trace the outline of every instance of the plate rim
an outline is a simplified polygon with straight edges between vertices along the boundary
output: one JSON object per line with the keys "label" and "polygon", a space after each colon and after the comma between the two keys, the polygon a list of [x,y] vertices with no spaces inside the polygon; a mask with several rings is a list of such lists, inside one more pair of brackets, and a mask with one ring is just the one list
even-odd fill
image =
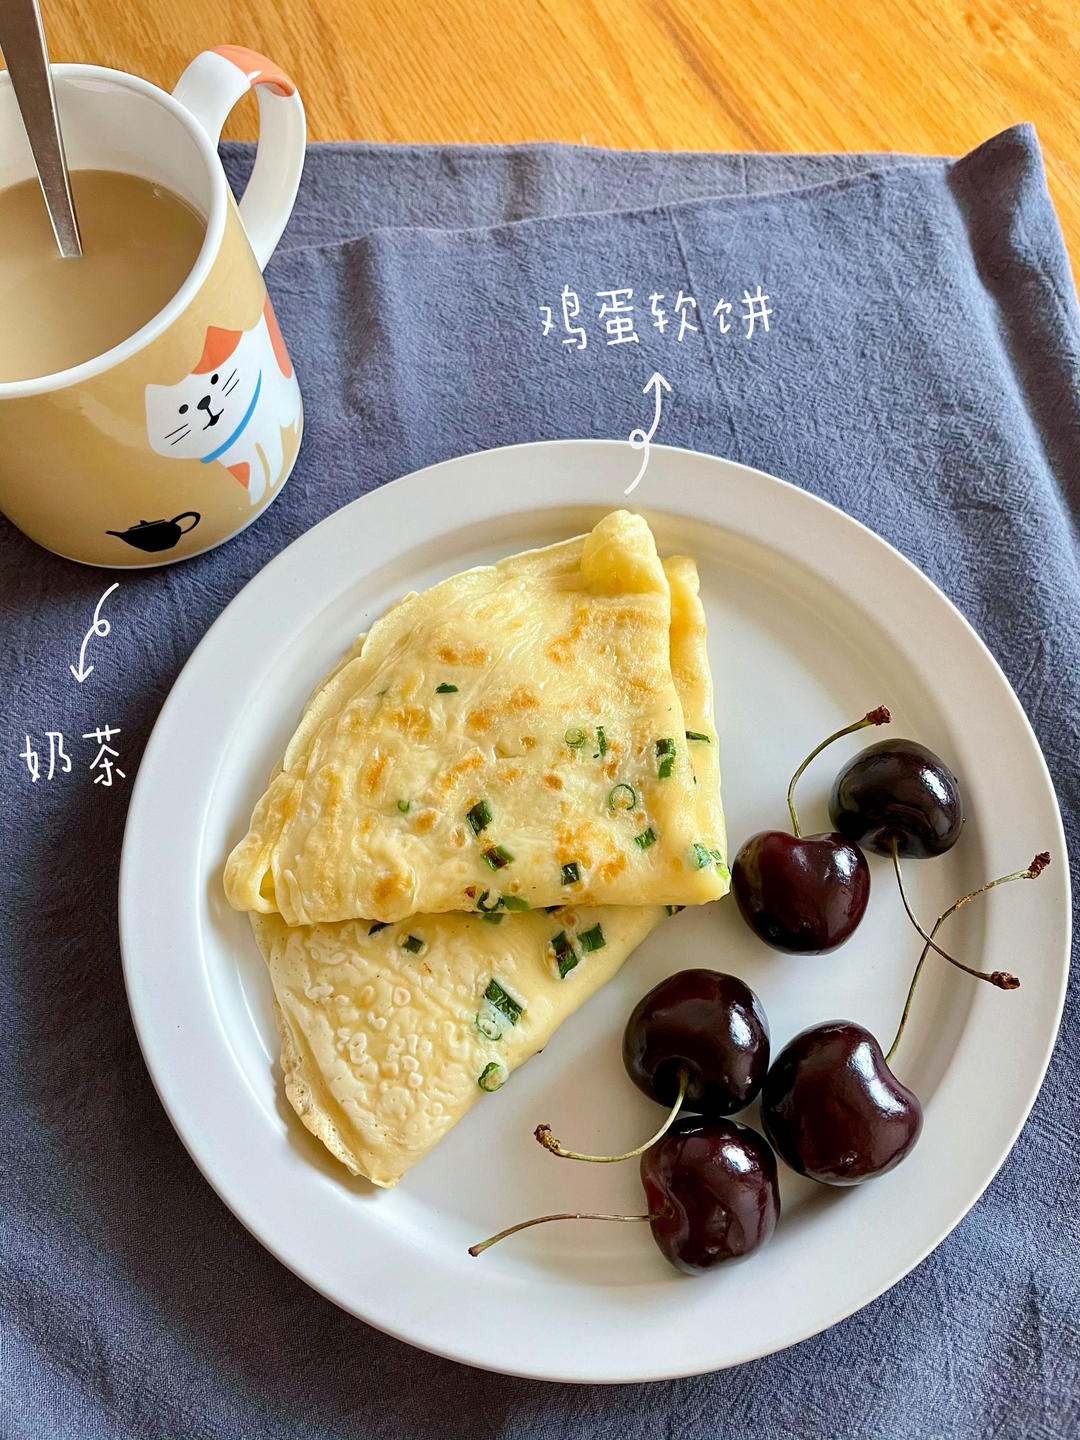
{"label": "plate rim", "polygon": [[[624,441],[593,437],[526,442],[470,452],[411,471],[353,499],[314,524],[271,557],[229,600],[190,654],[162,704],[143,753],[132,789],[125,826],[119,877],[119,929],[125,992],[143,1059],[170,1122],[204,1179],[258,1242],[316,1292],[365,1323],[421,1350],[471,1367],[522,1378],[564,1383],[613,1384],[653,1382],[723,1369],[783,1350],[827,1329],[871,1303],[917,1267],[967,1215],[1000,1170],[1029,1116],[1042,1086],[1059,1035],[1070,970],[1072,925],[1071,876],[1066,839],[1055,788],[1036,734],[1007,676],[977,631],[948,596],[895,546],[843,509],[789,481],[724,457],[684,447],[652,445],[659,456],[689,457],[744,476],[785,503],[806,504],[842,528],[850,527],[884,550],[951,612],[998,682],[1002,698],[1010,704],[1042,772],[1057,832],[1051,837],[1063,884],[1064,957],[1053,1019],[1037,1068],[1037,1078],[1018,1110],[1014,1126],[987,1173],[953,1219],[890,1278],[852,1305],[845,1302],[822,1323],[816,1320],[776,1345],[759,1346],[732,1358],[688,1367],[665,1365],[632,1373],[554,1375],[542,1367],[507,1364],[464,1352],[451,1341],[436,1344],[366,1310],[316,1280],[259,1228],[259,1217],[237,1206],[226,1182],[201,1159],[199,1139],[191,1134],[169,1087],[176,1082],[156,1068],[148,1014],[140,1010],[136,930],[138,897],[134,879],[144,839],[141,831],[154,820],[144,814],[168,728],[184,700],[204,654],[209,653],[238,603],[256,587],[273,584],[270,572],[282,573],[301,548],[317,545],[316,534],[328,535],[344,514],[373,500],[476,461],[540,451],[546,454],[580,448],[625,451]],[[528,494],[525,504],[458,516],[462,523],[492,520],[527,510],[601,506],[590,497]],[[620,498],[608,508],[666,509],[663,495],[651,506],[643,495]],[[217,763],[208,768],[201,786],[211,796],[218,771]],[[801,561],[809,571],[823,578],[809,553]],[[724,521],[699,512],[699,518],[722,529]],[[693,518],[690,511],[677,508],[668,513]],[[192,860],[198,874],[201,845]]]}

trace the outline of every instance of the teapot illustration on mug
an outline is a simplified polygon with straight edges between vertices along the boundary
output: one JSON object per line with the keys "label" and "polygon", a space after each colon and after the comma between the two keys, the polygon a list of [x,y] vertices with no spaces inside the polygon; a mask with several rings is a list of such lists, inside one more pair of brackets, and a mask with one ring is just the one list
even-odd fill
{"label": "teapot illustration on mug", "polygon": [[[105,532],[121,539],[131,546],[147,552],[159,552],[174,547],[183,535],[190,532],[199,522],[201,517],[199,512],[187,511],[170,518],[151,521],[143,520],[123,531],[109,530]],[[188,525],[181,524],[186,520],[191,520]]]}

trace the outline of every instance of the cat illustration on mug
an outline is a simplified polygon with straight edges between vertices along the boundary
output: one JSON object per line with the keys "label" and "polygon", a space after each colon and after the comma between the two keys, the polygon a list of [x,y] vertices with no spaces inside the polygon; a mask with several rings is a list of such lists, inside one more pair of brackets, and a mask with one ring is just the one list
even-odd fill
{"label": "cat illustration on mug", "polygon": [[145,393],[148,436],[153,450],[162,456],[200,460],[204,465],[218,460],[247,491],[250,504],[255,505],[282,480],[286,465],[282,431],[298,428],[301,414],[301,394],[268,296],[256,326],[244,332],[209,327],[201,358],[191,373],[172,385],[147,384]]}

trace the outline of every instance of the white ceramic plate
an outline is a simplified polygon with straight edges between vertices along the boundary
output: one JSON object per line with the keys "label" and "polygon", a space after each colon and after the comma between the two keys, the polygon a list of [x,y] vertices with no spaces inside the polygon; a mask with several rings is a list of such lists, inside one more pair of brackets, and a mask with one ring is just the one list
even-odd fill
{"label": "white ceramic plate", "polygon": [[[915,903],[928,920],[964,890],[1050,849],[1054,865],[1038,883],[1005,887],[949,923],[948,940],[978,966],[1019,970],[1023,988],[1006,994],[931,964],[896,1069],[925,1102],[925,1128],[914,1154],[888,1177],[841,1193],[784,1174],[782,1221],[770,1245],[746,1262],[694,1280],[670,1270],[643,1226],[562,1223],[531,1230],[472,1260],[466,1246],[515,1220],[557,1209],[639,1210],[637,1165],[581,1166],[551,1158],[531,1138],[540,1120],[581,1149],[624,1149],[651,1132],[659,1113],[626,1079],[618,1053],[623,1024],[634,1002],[664,974],[692,964],[736,971],[758,991],[770,1018],[775,1052],[795,1031],[827,1018],[854,1018],[890,1041],[919,946],[901,911],[887,861],[872,860],[874,896],[858,934],[833,956],[799,959],[770,952],[745,928],[731,900],[670,919],[504,1089],[487,1098],[391,1193],[349,1178],[296,1121],[281,1093],[269,986],[245,919],[225,904],[219,877],[311,688],[348,644],[400,595],[470,566],[583,531],[622,500],[638,456],[619,442],[573,440],[470,455],[408,476],[340,510],[277,556],[232,602],[196,650],[164,707],[138,772],[123,852],[120,914],[126,986],[145,1058],[170,1117],[208,1181],[261,1242],[316,1289],[370,1323],[416,1345],[476,1366],[562,1381],[625,1382],[685,1375],[743,1362],[810,1336],[855,1311],[911,1270],[965,1214],[999,1167],[1032,1106],[1056,1035],[1067,977],[1070,914],[1064,837],[1054,795],[1036,740],[1008,683],[975,633],[936,588],[894,550],[844,514],[786,483],[714,457],[656,446],[636,500],[664,551],[696,556],[708,615],[731,850],[756,829],[786,824],[784,792],[792,768],[822,736],[884,701],[896,717],[891,733],[921,739],[953,764],[965,787],[969,823],[950,855],[908,867]],[[869,737],[844,740],[806,774],[798,797],[805,830],[828,827],[824,802],[832,775]]]}

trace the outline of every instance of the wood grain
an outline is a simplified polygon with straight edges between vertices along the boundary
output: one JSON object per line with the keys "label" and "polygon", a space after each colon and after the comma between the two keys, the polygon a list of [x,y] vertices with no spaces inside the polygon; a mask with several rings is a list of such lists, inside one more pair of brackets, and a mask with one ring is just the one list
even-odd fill
{"label": "wood grain", "polygon": [[[1076,122],[1080,109],[1080,9],[1076,0],[733,0],[384,0],[198,0],[148,6],[139,0],[42,0],[54,58],[78,59],[130,69],[168,87],[198,49],[231,40],[264,51],[291,73],[303,93],[312,139],[361,138],[383,141],[510,141],[544,138],[626,147],[801,150],[868,149],[960,153],[1018,119],[1034,120],[1044,148],[1050,185],[1071,250],[1080,246],[1080,183],[1075,156]],[[227,134],[252,135],[255,105],[247,100],[234,113]]]}

